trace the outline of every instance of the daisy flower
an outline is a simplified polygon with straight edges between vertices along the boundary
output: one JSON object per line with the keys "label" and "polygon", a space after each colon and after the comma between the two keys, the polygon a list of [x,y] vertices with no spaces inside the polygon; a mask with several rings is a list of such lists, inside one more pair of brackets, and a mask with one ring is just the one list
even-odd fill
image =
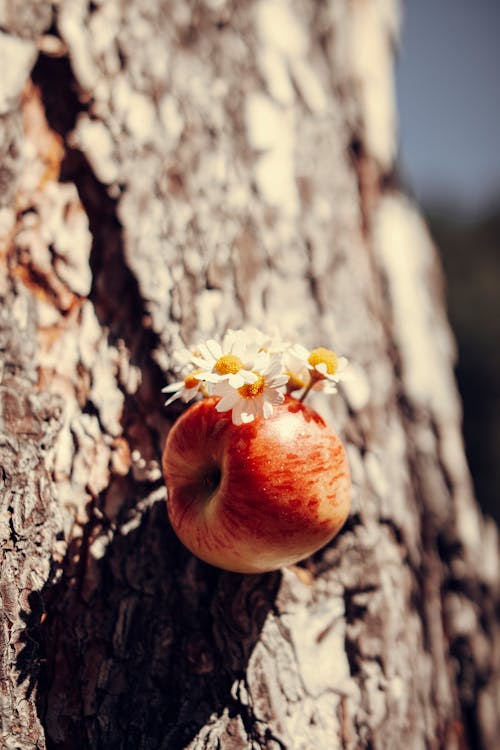
{"label": "daisy flower", "polygon": [[319,347],[309,351],[304,347],[297,344],[290,348],[289,352],[289,356],[297,362],[301,362],[303,367],[307,368],[309,371],[310,380],[301,399],[302,401],[311,388],[330,394],[337,392],[337,386],[340,380],[344,379],[348,363],[347,357],[338,357],[336,353],[324,347]]}
{"label": "daisy flower", "polygon": [[191,362],[199,368],[195,376],[198,380],[215,384],[226,380],[234,389],[255,382],[257,375],[252,371],[258,367],[259,345],[243,331],[229,330],[225,335],[220,345],[215,339],[210,339],[198,346],[196,352],[191,355]]}
{"label": "daisy flower", "polygon": [[194,371],[186,376],[183,380],[177,381],[169,385],[162,389],[162,393],[172,393],[165,403],[165,407],[174,401],[179,398],[186,403],[193,399],[200,391],[203,385],[202,381],[197,378],[197,371]]}
{"label": "daisy flower", "polygon": [[232,411],[232,422],[236,425],[252,422],[256,417],[261,416],[268,419],[273,413],[273,406],[283,402],[288,376],[283,374],[280,358],[267,356],[267,362],[258,372],[254,372],[255,380],[251,383],[246,383],[237,388],[232,387],[229,381],[222,381],[215,385],[213,389],[214,394],[222,397],[216,406],[216,411],[223,412]]}
{"label": "daisy flower", "polygon": [[178,399],[187,402],[199,395],[205,396],[214,395],[221,397],[215,408],[220,412],[232,411],[233,423],[238,424],[252,422],[257,416],[270,417],[273,413],[273,406],[283,402],[285,392],[291,393],[302,391],[298,400],[303,401],[312,389],[336,394],[339,381],[348,379],[350,373],[345,374],[348,363],[347,359],[324,347],[309,350],[298,344],[293,345],[283,340],[277,331],[263,332],[256,328],[250,327],[237,330],[229,329],[220,343],[214,339],[209,339],[190,349],[185,347],[172,353],[181,378],[162,390],[169,395],[166,406]]}

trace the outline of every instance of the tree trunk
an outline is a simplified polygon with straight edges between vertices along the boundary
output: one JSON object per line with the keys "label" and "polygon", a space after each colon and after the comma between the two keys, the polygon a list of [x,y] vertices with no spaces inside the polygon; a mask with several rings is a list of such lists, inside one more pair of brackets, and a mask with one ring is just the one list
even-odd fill
{"label": "tree trunk", "polygon": [[[454,349],[443,308],[442,281],[433,246],[420,216],[395,185],[392,51],[398,23],[396,3],[374,0],[146,1],[12,0],[2,6],[0,106],[1,155],[0,347],[3,354],[0,529],[1,538],[0,733],[5,748],[190,749],[480,748],[500,748],[499,544],[495,525],[481,517],[474,502],[460,435],[460,410],[452,372]],[[278,325],[307,345],[333,346],[350,357],[357,377],[336,401],[313,403],[340,432],[347,446],[353,481],[353,511],[340,537],[302,565],[263,576],[229,574],[199,562],[182,547],[169,528],[160,465],[161,444],[179,408],[164,409],[161,388],[166,384],[173,347],[244,324]]]}

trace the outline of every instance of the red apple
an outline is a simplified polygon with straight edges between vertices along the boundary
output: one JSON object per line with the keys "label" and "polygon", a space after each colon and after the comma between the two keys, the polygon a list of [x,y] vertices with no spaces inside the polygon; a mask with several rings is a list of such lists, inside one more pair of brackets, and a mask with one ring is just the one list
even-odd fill
{"label": "red apple", "polygon": [[218,413],[215,408],[218,399],[207,398],[189,407],[173,426],[166,441],[162,461],[168,493],[167,506],[172,527],[185,546],[201,559],[218,567],[237,572],[256,573],[274,570],[305,558],[327,543],[341,528],[348,515],[350,503],[350,481],[348,465],[343,445],[336,434],[314,410],[288,396],[284,403],[275,407],[273,416],[267,419],[259,417],[249,424],[233,425],[230,413]]}

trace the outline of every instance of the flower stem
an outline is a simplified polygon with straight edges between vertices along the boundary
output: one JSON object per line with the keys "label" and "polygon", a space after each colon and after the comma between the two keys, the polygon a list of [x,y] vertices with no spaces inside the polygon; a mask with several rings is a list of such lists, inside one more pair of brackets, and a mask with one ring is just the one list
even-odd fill
{"label": "flower stem", "polygon": [[315,381],[313,378],[311,378],[303,393],[302,394],[299,399],[300,402],[304,402],[305,399],[309,393]]}

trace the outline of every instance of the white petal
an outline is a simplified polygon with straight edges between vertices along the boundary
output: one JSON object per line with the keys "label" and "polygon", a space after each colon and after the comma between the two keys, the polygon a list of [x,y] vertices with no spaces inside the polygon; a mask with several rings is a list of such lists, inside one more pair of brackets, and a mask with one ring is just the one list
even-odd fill
{"label": "white petal", "polygon": [[266,352],[260,352],[256,354],[253,365],[254,369],[261,373],[267,370],[270,364],[270,355]]}
{"label": "white petal", "polygon": [[271,378],[283,372],[283,366],[281,358],[274,356],[272,360],[270,361],[266,370],[266,375]]}
{"label": "white petal", "polygon": [[222,376],[216,373],[205,371],[206,372],[201,372],[193,376],[198,380],[211,383],[218,383],[225,379],[225,376]]}
{"label": "white petal", "polygon": [[210,352],[206,344],[207,343],[203,343],[198,346],[199,354],[199,358],[204,362],[206,366],[212,367],[215,361],[214,357]]}
{"label": "white petal", "polygon": [[289,375],[281,375],[274,377],[272,380],[268,381],[267,385],[271,388],[279,388],[283,386],[285,386],[289,379]]}
{"label": "white petal", "polygon": [[308,373],[311,367],[307,362],[300,358],[294,355],[290,352],[286,352],[283,358],[283,369],[290,372],[294,375],[298,377],[303,379],[307,379],[304,373]]}
{"label": "white petal", "polygon": [[240,400],[234,407],[232,411],[232,420],[233,424],[238,425],[242,425],[242,415],[243,401]]}
{"label": "white petal", "polygon": [[222,397],[230,392],[234,392],[235,389],[232,388],[226,380],[221,380],[213,384],[210,384],[214,395]]}
{"label": "white petal", "polygon": [[238,376],[239,374],[243,379],[244,383],[251,384],[255,383],[257,381],[258,377],[258,376],[255,372],[244,369],[238,372]]}
{"label": "white petal", "polygon": [[164,393],[170,393],[177,390],[181,389],[184,385],[184,381],[177,381],[171,384],[170,384],[163,388],[161,392]]}
{"label": "white petal", "polygon": [[244,385],[245,381],[242,372],[244,371],[240,371],[237,373],[232,373],[225,377],[230,386],[236,389]]}
{"label": "white petal", "polygon": [[184,391],[180,393],[181,399],[185,403],[191,400],[195,397],[199,390],[199,386],[195,386],[197,387],[185,389]]}
{"label": "white petal", "polygon": [[318,372],[323,375],[327,375],[327,364],[324,362],[318,362],[320,363],[316,364],[314,369]]}
{"label": "white petal", "polygon": [[237,331],[233,329],[228,329],[224,335],[222,342],[222,351],[227,352],[231,350],[231,347],[237,335]]}
{"label": "white petal", "polygon": [[233,354],[243,360],[245,356],[246,343],[242,337],[236,337],[231,341],[230,352]]}
{"label": "white petal", "polygon": [[342,371],[346,369],[348,367],[349,363],[348,359],[347,358],[342,356],[338,360],[338,371]]}
{"label": "white petal", "polygon": [[309,352],[306,348],[299,344],[295,344],[289,350],[291,354],[299,359],[304,362],[308,364]]}
{"label": "white petal", "polygon": [[220,358],[223,354],[220,344],[214,339],[210,339],[206,341],[206,347],[212,357],[216,360]]}
{"label": "white petal", "polygon": [[216,410],[219,412],[229,411],[231,409],[240,401],[240,396],[237,391],[232,390],[227,392],[221,399],[216,406]]}
{"label": "white petal", "polygon": [[270,418],[273,414],[273,407],[271,402],[269,401],[264,401],[262,409],[262,414],[265,419]]}
{"label": "white petal", "polygon": [[175,393],[165,402],[165,406],[167,406],[171,404],[174,401],[180,398],[181,398],[183,392],[181,391],[183,390],[180,390]]}
{"label": "white petal", "polygon": [[205,343],[200,343],[197,349],[197,354],[194,356],[198,356],[204,359],[212,359],[212,358],[207,347]]}
{"label": "white petal", "polygon": [[207,350],[207,357],[193,355],[192,360],[193,364],[200,368],[205,369],[211,370],[212,366],[213,366],[214,362],[213,358],[209,355]]}
{"label": "white petal", "polygon": [[266,388],[264,392],[264,396],[266,400],[273,404],[281,404],[284,400],[284,394],[278,390],[272,389],[268,389]]}
{"label": "white petal", "polygon": [[349,362],[346,357],[341,357],[338,364],[338,368],[335,374],[337,382],[341,380],[346,381],[350,379],[353,373],[353,368],[349,366]]}
{"label": "white petal", "polygon": [[323,387],[323,392],[328,395],[330,395],[338,393],[337,387],[333,384],[330,383],[329,385],[324,384],[326,385]]}
{"label": "white petal", "polygon": [[337,393],[336,383],[332,381],[326,379],[317,382],[312,386],[313,390],[322,392],[326,394],[332,394]]}
{"label": "white petal", "polygon": [[252,412],[244,411],[242,409],[241,416],[241,422],[246,424],[252,422],[255,418],[255,414],[251,413]]}
{"label": "white petal", "polygon": [[248,423],[254,420],[258,413],[257,405],[255,400],[251,399],[252,400],[242,400],[241,418],[243,423]]}

